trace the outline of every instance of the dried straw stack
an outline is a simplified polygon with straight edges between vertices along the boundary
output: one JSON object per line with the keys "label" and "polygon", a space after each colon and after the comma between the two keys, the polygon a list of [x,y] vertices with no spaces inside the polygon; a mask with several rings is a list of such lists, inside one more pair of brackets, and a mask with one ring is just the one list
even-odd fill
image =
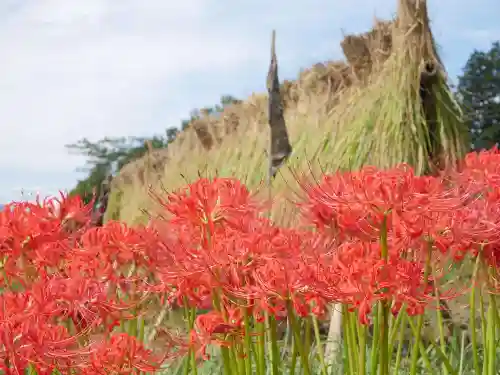
{"label": "dried straw stack", "polygon": [[373,68],[378,63],[374,60],[368,61],[381,42],[387,46],[392,44],[391,53],[375,74],[366,75],[366,69],[358,60],[355,72],[359,79],[368,81],[363,89],[352,93],[349,99],[339,103],[332,117],[332,122],[345,125],[348,129],[339,133],[332,151],[338,167],[356,169],[367,164],[383,167],[389,167],[399,162],[407,162],[416,167],[418,172],[425,173],[438,162],[448,164],[461,157],[467,149],[467,132],[461,118],[461,113],[446,83],[446,73],[438,55],[429,25],[426,2],[421,0],[399,0],[397,18],[392,28],[392,40],[380,39],[373,44],[367,39],[363,45],[359,38],[346,38],[342,45],[349,61],[354,66],[353,49],[365,48],[367,58],[362,62]]}

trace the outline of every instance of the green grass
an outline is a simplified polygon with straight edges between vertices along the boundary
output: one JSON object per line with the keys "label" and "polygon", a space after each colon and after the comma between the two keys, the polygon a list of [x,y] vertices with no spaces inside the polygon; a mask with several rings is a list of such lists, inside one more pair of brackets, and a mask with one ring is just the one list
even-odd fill
{"label": "green grass", "polygon": [[[448,338],[447,353],[451,366],[457,370],[457,375],[466,375],[475,374],[472,359],[472,349],[470,345],[467,345],[465,335],[457,331],[454,335]],[[217,351],[213,351],[214,357],[202,363],[198,370],[198,375],[222,374],[222,364],[217,355]],[[434,375],[442,375],[442,361],[433,345],[428,345],[425,350],[428,361],[435,370]],[[182,374],[184,369],[183,362],[175,363],[160,373],[166,375]],[[334,364],[329,367],[329,375],[341,375],[343,367],[338,364],[346,361],[346,358],[339,356]],[[400,371],[396,373],[392,372],[390,374],[399,375],[407,375],[409,372],[409,354],[401,361]],[[418,375],[431,375],[423,358],[420,358],[418,366]],[[315,350],[313,350],[310,359],[310,364],[317,365],[313,375],[321,375],[319,363],[315,355]],[[291,374],[289,368],[280,368],[281,374],[286,375]],[[281,352],[282,357],[287,357],[291,353]],[[367,368],[370,369],[370,359],[368,355],[367,362]],[[497,358],[497,368],[500,367],[500,355]],[[411,350],[411,345],[404,349],[410,354]],[[482,350],[479,351],[480,361],[482,358]],[[300,374],[300,365],[295,374]],[[369,369],[366,375],[372,375]],[[368,350],[372,350],[369,346]]]}

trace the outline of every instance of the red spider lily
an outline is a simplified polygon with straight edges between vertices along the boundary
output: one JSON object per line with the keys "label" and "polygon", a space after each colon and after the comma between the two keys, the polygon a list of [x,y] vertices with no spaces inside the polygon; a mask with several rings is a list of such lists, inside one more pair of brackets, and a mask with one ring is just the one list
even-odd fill
{"label": "red spider lily", "polygon": [[171,305],[176,306],[183,306],[187,304],[188,307],[206,308],[210,308],[213,300],[213,295],[214,291],[213,286],[212,279],[209,275],[202,273],[197,273],[165,284],[161,284],[160,288],[169,293],[169,300]]}
{"label": "red spider lily", "polygon": [[[259,245],[267,250],[261,252],[259,259],[255,264],[251,273],[252,282],[248,284],[249,297],[256,300],[255,313],[260,314],[259,308],[279,319],[286,317],[286,301],[290,300],[298,316],[308,316],[311,311],[311,301],[317,298],[317,303],[323,298],[316,292],[318,283],[318,271],[321,264],[317,261],[329,251],[319,236],[310,232],[287,229],[275,229],[273,235]],[[320,313],[321,309],[316,312]]]}
{"label": "red spider lily", "polygon": [[[148,254],[146,244],[147,241],[141,229],[133,229],[123,224],[115,222],[110,222],[103,226],[89,229],[82,236],[78,246],[73,247],[71,257],[72,268],[77,269],[90,277],[105,278],[109,280],[123,279],[123,274],[129,272],[131,264],[135,266],[135,275],[145,270],[149,273],[150,265],[150,261],[147,257]],[[142,274],[141,277],[146,275]]]}
{"label": "red spider lily", "polygon": [[233,341],[241,338],[243,334],[241,327],[237,322],[236,324],[228,323],[219,311],[212,311],[207,313],[199,315],[196,319],[195,324],[195,328],[190,332],[191,341],[190,345],[194,349],[197,356],[201,355],[204,360],[208,360],[209,356],[206,351],[209,345],[214,345],[228,347],[232,345]]}
{"label": "red spider lily", "polygon": [[7,205],[0,215],[0,223],[1,227],[0,234],[0,248],[4,256],[7,255],[16,259],[23,255],[29,256],[29,250],[40,246],[45,243],[61,240],[63,237],[60,232],[60,222],[48,217],[48,212],[42,208],[31,204],[23,203]]}
{"label": "red spider lily", "polygon": [[37,314],[50,317],[73,317],[79,324],[78,328],[82,329],[92,326],[97,326],[108,320],[117,309],[116,297],[109,293],[109,285],[94,279],[77,278],[51,277],[42,280],[31,287],[31,294],[37,310]]}
{"label": "red spider lily", "polygon": [[[77,231],[88,226],[90,219],[90,215],[92,208],[92,204],[85,205],[79,196],[69,196],[61,193],[60,199],[52,198],[48,198],[41,202],[37,197],[37,203],[22,202],[18,202],[8,205],[4,211],[5,214],[10,214],[10,218],[17,218],[17,234],[23,236],[20,238],[34,240],[25,235],[30,233],[23,233],[19,231],[19,225],[23,223],[31,229],[31,234],[37,234],[36,228],[39,233],[46,235],[63,234],[73,234]],[[29,229],[25,225],[24,229]]]}
{"label": "red spider lily", "polygon": [[25,326],[31,319],[34,311],[30,308],[32,304],[32,300],[28,294],[24,293],[20,293],[4,292],[0,297],[0,342],[3,344],[0,347],[0,363],[4,362],[7,360],[13,365],[21,359],[25,361],[25,358],[20,358],[16,356],[16,348],[21,342],[16,339],[20,332],[26,331]]}
{"label": "red spider lily", "polygon": [[395,168],[387,170],[378,170],[372,167],[367,167],[358,172],[342,173],[325,176],[317,187],[306,186],[307,201],[301,204],[306,219],[325,233],[329,233],[340,240],[345,240],[351,237],[367,240],[378,239],[383,221],[387,220],[387,230],[397,236],[406,239],[418,238],[429,231],[434,225],[433,213],[446,213],[461,206],[468,196],[446,187],[441,179],[434,177],[417,177],[409,166],[401,165]]}
{"label": "red spider lily", "polygon": [[496,264],[496,249],[500,241],[500,151],[496,146],[490,150],[469,153],[461,164],[458,169],[450,172],[450,181],[463,191],[470,190],[469,199],[460,207],[449,214],[448,229],[442,233],[441,239],[437,236],[442,243],[441,247],[448,246],[459,260],[470,251],[475,256],[483,247],[485,256],[490,263]]}
{"label": "red spider lily", "polygon": [[106,375],[110,373],[127,375],[130,374],[139,374],[143,372],[154,373],[159,370],[164,360],[168,356],[162,357],[156,356],[134,337],[126,334],[117,334],[112,336],[109,340],[93,344],[91,348],[90,364],[89,368],[85,369],[86,374]]}
{"label": "red spider lily", "polygon": [[145,251],[146,256],[150,265],[149,269],[154,275],[154,281],[148,283],[147,289],[154,293],[158,293],[167,299],[170,304],[178,304],[182,305],[187,302],[190,307],[198,306],[206,297],[211,295],[213,287],[210,276],[207,272],[208,267],[200,257],[202,250],[195,244],[190,236],[184,236],[181,231],[177,237],[166,221],[155,221],[144,233],[148,245]]}
{"label": "red spider lily", "polygon": [[483,150],[479,152],[472,152],[466,155],[459,168],[451,173],[453,179],[462,185],[475,187],[479,190],[481,190],[486,186],[490,186],[496,188],[500,187],[500,151],[496,145],[491,150]]}
{"label": "red spider lily", "polygon": [[382,259],[379,242],[365,243],[357,241],[342,244],[334,257],[329,272],[333,273],[332,285],[328,285],[329,277],[323,279],[325,287],[325,295],[332,295],[341,302],[351,306],[358,311],[360,322],[364,324],[369,324],[369,314],[373,305],[382,300],[394,303],[394,313],[405,303],[408,314],[423,314],[424,309],[429,303],[432,292],[431,277],[425,284],[423,276],[424,265],[420,262],[405,260],[399,256],[399,249],[389,250],[389,260]]}
{"label": "red spider lily", "polygon": [[36,204],[46,211],[46,217],[54,219],[58,221],[65,232],[74,234],[76,232],[83,230],[89,226],[94,203],[94,198],[87,204],[85,204],[79,195],[69,195],[60,191],[60,198],[49,198],[41,202],[38,196]]}
{"label": "red spider lily", "polygon": [[[0,297],[2,309],[0,313],[0,333],[2,345],[0,349],[0,360],[7,373],[22,373],[29,363],[41,373],[56,368],[62,370],[69,367],[78,368],[79,363],[75,358],[83,359],[89,352],[85,348],[79,347],[78,336],[70,336],[62,324],[69,319],[73,320],[76,331],[111,330],[116,321],[133,317],[125,312],[135,310],[144,295],[142,283],[138,278],[125,278],[114,265],[129,265],[132,261],[141,266],[146,266],[140,232],[112,222],[100,231],[90,230],[80,239],[87,224],[86,217],[89,210],[79,199],[62,196],[62,201],[47,200],[42,203],[13,203],[0,213],[0,253],[2,261],[2,275],[12,276],[1,283],[9,288],[14,280],[22,282],[24,291],[3,293]],[[127,304],[117,298],[116,289],[125,291],[128,297]],[[68,227],[69,221],[76,225]]]}
{"label": "red spider lily", "polygon": [[141,229],[130,228],[130,227],[123,223],[122,223],[112,221],[107,223],[102,227],[98,228],[101,235],[100,238],[105,244],[105,250],[109,257],[117,261],[119,265],[133,263],[138,267],[145,265],[144,255],[145,241]]}
{"label": "red spider lily", "polygon": [[481,248],[486,246],[490,249],[496,248],[500,241],[500,189],[496,188],[492,189],[483,193],[481,197],[471,200],[459,208],[447,214],[441,215],[435,229],[431,231],[430,236],[433,240],[437,248],[442,252],[450,252],[454,257],[458,261],[462,260],[465,255],[469,253],[476,257]]}
{"label": "red spider lily", "polygon": [[[17,202],[8,205],[0,214],[0,258],[3,264],[2,279],[8,278],[1,283],[7,286],[11,285],[14,281],[22,283],[25,287],[37,277],[37,271],[53,269],[60,270],[70,244],[77,240],[81,230],[87,223],[85,217],[89,212],[89,208],[83,204],[78,197],[70,198],[62,195],[61,201],[50,199],[40,203]],[[78,225],[69,232],[66,224],[69,219]]]}
{"label": "red spider lily", "polygon": [[193,231],[191,227],[181,227],[173,225],[168,221],[160,220],[155,220],[150,223],[149,227],[144,230],[144,237],[148,240],[148,245],[145,250],[150,264],[151,269],[166,273],[170,272],[173,267],[178,265],[180,273],[184,266],[190,264],[192,259],[196,259],[201,238],[197,232]]}
{"label": "red spider lily", "polygon": [[82,355],[82,351],[77,350],[76,339],[70,335],[64,326],[52,324],[48,316],[38,314],[37,305],[29,293],[12,293],[8,292],[0,296],[0,303],[2,307],[0,314],[0,342],[4,345],[0,349],[0,363],[4,363],[6,373],[21,374],[29,363],[41,368],[62,368],[71,364],[75,364],[74,359]]}
{"label": "red spider lily", "polygon": [[165,199],[154,193],[152,193],[155,199],[172,215],[171,222],[179,226],[186,225],[193,226],[204,230],[208,230],[213,234],[216,225],[238,226],[241,217],[246,216],[255,217],[261,207],[257,203],[253,198],[248,190],[241,182],[236,179],[230,178],[215,178],[212,181],[206,178],[202,178],[187,187],[173,194],[168,194]]}
{"label": "red spider lily", "polygon": [[[160,266],[156,266],[156,276],[161,282],[153,289],[167,293],[181,304],[187,301],[190,306],[197,306],[206,305],[211,298],[214,290],[219,290],[236,298],[248,299],[249,295],[248,285],[252,285],[252,270],[259,264],[262,254],[268,251],[267,243],[277,231],[267,221],[259,219],[249,220],[242,220],[239,228],[224,226],[217,227],[209,242],[203,241],[199,236],[197,241],[193,241],[193,237],[184,234],[191,233],[187,227],[185,231],[180,231],[175,223],[167,222],[156,222],[152,225],[158,230],[156,237],[158,244],[155,248],[157,252],[151,257],[159,260]],[[172,237],[169,228],[176,228],[174,234],[179,232],[179,236]]]}

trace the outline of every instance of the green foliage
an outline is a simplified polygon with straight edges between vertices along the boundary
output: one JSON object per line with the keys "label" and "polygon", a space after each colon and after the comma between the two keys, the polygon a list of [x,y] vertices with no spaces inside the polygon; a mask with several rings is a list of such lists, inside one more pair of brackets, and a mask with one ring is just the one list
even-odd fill
{"label": "green foliage", "polygon": [[145,155],[149,148],[155,149],[164,148],[174,139],[178,131],[175,127],[167,130],[166,138],[156,136],[150,139],[134,137],[128,138],[105,138],[96,142],[92,142],[85,138],[80,140],[76,144],[71,144],[66,146],[69,150],[86,157],[87,161],[84,170],[88,172],[86,179],[78,181],[77,186],[72,190],[71,194],[77,194],[83,197],[87,204],[91,200],[94,193],[98,195],[103,181],[114,171],[118,171],[127,164]]}
{"label": "green foliage", "polygon": [[71,191],[71,195],[80,195],[86,204],[90,203],[93,197],[94,192],[97,196],[99,193],[100,187],[102,183],[105,179],[109,173],[109,166],[102,164],[97,164],[91,168],[87,177],[83,180],[79,180],[75,188]]}
{"label": "green foliage", "polygon": [[[95,165],[103,164],[120,170],[123,166],[136,159],[143,156],[147,152],[149,145],[154,149],[164,148],[169,144],[169,139],[158,136],[151,137],[153,138],[127,137],[111,138],[107,137],[96,142],[92,142],[85,138],[81,139],[76,143],[65,146],[70,150],[87,157],[87,167],[93,168]],[[173,140],[175,137],[177,129],[169,129],[170,138]]]}
{"label": "green foliage", "polygon": [[500,142],[500,42],[494,42],[489,51],[474,51],[469,58],[463,70],[463,75],[459,78],[458,91],[457,96],[461,103],[471,131],[473,145],[475,149],[489,148],[495,144]]}

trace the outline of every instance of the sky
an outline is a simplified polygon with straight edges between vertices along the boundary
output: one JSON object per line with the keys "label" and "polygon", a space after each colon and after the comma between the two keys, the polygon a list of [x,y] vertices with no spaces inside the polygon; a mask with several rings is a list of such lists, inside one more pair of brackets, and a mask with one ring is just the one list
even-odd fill
{"label": "sky", "polygon": [[[85,137],[95,141],[107,136],[147,136],[164,133],[168,127],[178,126],[193,108],[214,105],[225,93],[244,99],[253,92],[264,90],[269,58],[270,30],[276,29],[280,79],[293,79],[300,70],[319,62],[344,58],[339,44],[345,34],[368,31],[375,17],[390,18],[396,10],[396,0],[234,0],[230,1],[200,0],[0,0],[0,203],[29,198],[29,194],[54,195],[60,189],[71,189],[84,175],[76,170],[86,162],[83,158],[69,154],[65,146]],[[500,0],[429,0],[428,4],[432,27],[450,78],[455,80],[473,49],[487,49],[493,41],[500,39]]]}

